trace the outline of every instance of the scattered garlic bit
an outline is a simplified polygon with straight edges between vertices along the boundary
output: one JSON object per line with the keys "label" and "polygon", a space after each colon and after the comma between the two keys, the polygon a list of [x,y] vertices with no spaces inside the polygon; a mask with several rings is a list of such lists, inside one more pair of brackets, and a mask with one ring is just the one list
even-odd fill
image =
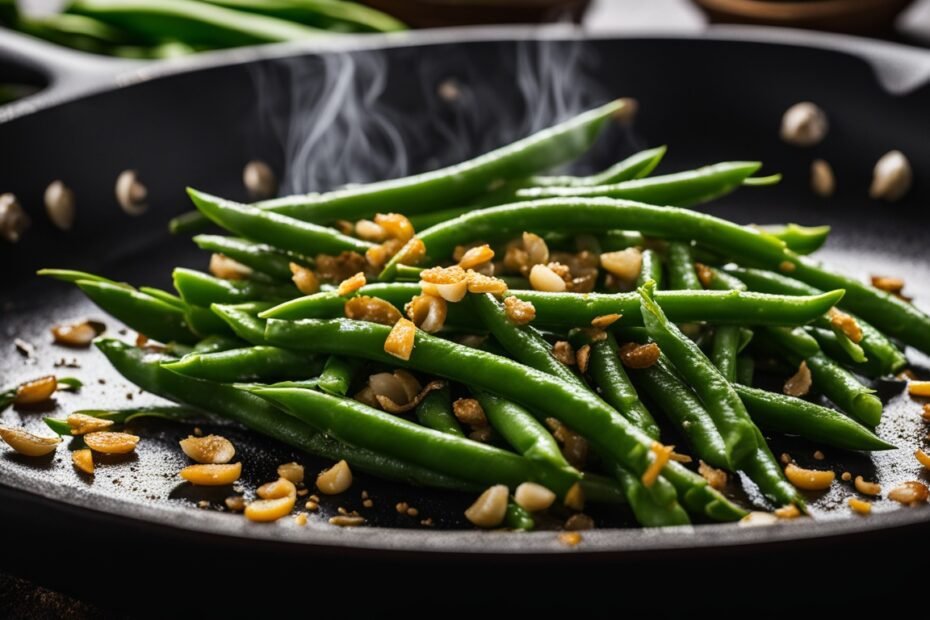
{"label": "scattered garlic bit", "polygon": [[0,237],[11,243],[17,242],[30,225],[30,219],[20,205],[14,194],[10,193],[0,194]]}
{"label": "scattered garlic bit", "polygon": [[801,516],[802,513],[800,511],[794,504],[789,504],[791,505],[783,506],[775,510],[773,514],[780,519],[793,519]]}
{"label": "scattered garlic bit", "polygon": [[452,103],[458,101],[462,95],[462,92],[457,81],[452,78],[448,78],[439,83],[437,87],[437,95],[443,100],[448,103]]}
{"label": "scattered garlic bit", "polygon": [[824,453],[820,450],[816,450],[813,454],[813,458],[816,460],[823,460],[826,458],[825,457]]}
{"label": "scattered garlic bit", "polygon": [[339,285],[336,293],[341,296],[346,296],[354,292],[366,285],[366,278],[364,272],[358,272],[349,278],[342,281]]}
{"label": "scattered garlic bit", "polygon": [[227,257],[220,253],[212,253],[209,265],[209,272],[217,278],[228,280],[241,280],[246,279],[253,274],[253,270],[247,266]]}
{"label": "scattered garlic bit", "polygon": [[291,481],[280,477],[276,480],[262,485],[256,490],[257,495],[263,499],[276,499],[286,497],[296,497],[296,486]]}
{"label": "scattered garlic bit", "polygon": [[419,238],[414,237],[405,244],[393,257],[397,259],[398,264],[415,265],[419,263],[426,255],[426,248],[424,243]]}
{"label": "scattered garlic bit", "polygon": [[411,239],[415,233],[413,225],[407,217],[401,214],[393,213],[387,214],[376,214],[374,222],[383,229],[389,238],[397,239],[405,243]]}
{"label": "scattered garlic bit", "polygon": [[547,488],[539,484],[531,482],[524,482],[517,487],[514,494],[514,501],[521,507],[530,512],[539,512],[547,509],[552,505],[556,498],[556,494]]}
{"label": "scattered garlic bit", "polygon": [[854,483],[856,490],[865,495],[874,496],[880,496],[882,491],[881,487],[878,483],[865,481],[862,476],[856,476]]}
{"label": "scattered garlic bit", "polygon": [[911,506],[921,503],[926,503],[930,497],[930,490],[924,483],[917,481],[910,481],[900,484],[889,492],[888,498],[904,505]]}
{"label": "scattered garlic bit", "polygon": [[344,307],[345,316],[350,319],[370,322],[392,326],[402,317],[400,311],[390,303],[380,298],[358,295],[347,300]]}
{"label": "scattered garlic bit", "polygon": [[854,497],[849,497],[847,503],[854,512],[861,515],[867,515],[871,513],[872,503],[868,501],[859,499]]}
{"label": "scattered garlic bit", "polygon": [[385,342],[384,351],[393,356],[403,360],[409,360],[415,345],[416,325],[407,319],[401,318],[394,325]]}
{"label": "scattered garlic bit", "polygon": [[52,223],[58,228],[66,231],[72,228],[75,217],[75,199],[72,190],[65,185],[61,180],[55,180],[46,189],[44,195],[44,202],[47,214]]}
{"label": "scattered garlic bit", "polygon": [[229,463],[235,456],[235,448],[229,440],[221,436],[213,434],[201,437],[189,436],[179,442],[182,450],[189,458],[198,463],[205,464],[222,464]]}
{"label": "scattered garlic bit", "polygon": [[708,483],[710,487],[716,490],[721,491],[725,488],[728,480],[728,475],[724,470],[715,468],[709,465],[702,460],[699,460],[699,465],[698,472]]}
{"label": "scattered garlic bit", "polygon": [[829,197],[833,195],[835,191],[835,178],[833,170],[830,164],[826,161],[822,159],[814,159],[811,165],[811,174],[810,181],[812,191],[817,195],[823,197]]}
{"label": "scattered garlic bit", "polygon": [[251,502],[245,508],[244,513],[246,518],[255,522],[268,522],[275,521],[289,514],[293,509],[296,502],[296,487],[288,480],[282,478],[274,482],[263,485],[256,492],[262,499]]}
{"label": "scattered garlic bit", "polygon": [[592,327],[600,329],[605,329],[623,317],[621,314],[613,313],[612,314],[602,315],[594,318],[591,322]]}
{"label": "scattered garlic bit", "polygon": [[71,434],[74,436],[84,435],[91,432],[95,432],[103,430],[113,425],[113,421],[78,413],[69,414],[66,420],[71,430]]}
{"label": "scattered garlic bit", "polygon": [[305,508],[310,511],[313,512],[317,511],[319,509],[319,505],[318,501],[312,500],[313,499],[309,500],[305,503]]}
{"label": "scattered garlic bit", "polygon": [[296,462],[290,462],[278,466],[277,471],[278,475],[296,485],[304,481],[304,467]]}
{"label": "scattered garlic bit", "polygon": [[531,302],[523,301],[518,298],[513,296],[509,296],[504,299],[504,309],[508,320],[516,325],[526,325],[535,319],[536,313],[535,307]]}
{"label": "scattered garlic bit", "polygon": [[640,104],[637,99],[629,97],[626,97],[616,100],[623,105],[611,116],[619,124],[625,126],[632,124],[638,112]]}
{"label": "scattered garlic bit", "polygon": [[89,346],[95,337],[104,331],[105,327],[102,323],[85,320],[80,322],[70,324],[54,325],[51,330],[55,344],[77,348]]}
{"label": "scattered garlic bit", "polygon": [[699,281],[704,288],[710,288],[714,280],[714,273],[711,267],[699,262],[695,262],[695,271]]}
{"label": "scattered garlic bit", "polygon": [[905,281],[901,278],[889,276],[871,276],[871,282],[872,286],[879,289],[896,295],[901,294],[905,285]]}
{"label": "scattered garlic bit", "polygon": [[908,381],[908,392],[911,396],[930,397],[930,381]]}
{"label": "scattered garlic bit", "polygon": [[146,186],[139,180],[137,171],[131,170],[125,170],[118,176],[115,187],[115,195],[118,203],[125,213],[134,216],[140,215],[146,211],[148,207],[147,200],[148,195]]}
{"label": "scattered garlic bit", "polygon": [[930,469],[930,455],[919,449],[915,451],[915,456],[919,463],[925,468]]}
{"label": "scattered garlic bit", "polygon": [[810,147],[819,144],[825,137],[828,131],[829,125],[826,115],[816,104],[809,102],[800,102],[790,107],[783,115],[780,133],[782,140],[795,146]]}
{"label": "scattered garlic bit", "polygon": [[783,387],[783,393],[790,396],[797,397],[801,397],[808,394],[812,385],[812,375],[805,361],[802,361],[796,373],[786,381]]}
{"label": "scattered garlic bit", "polygon": [[48,401],[57,389],[57,380],[55,376],[49,375],[21,384],[16,391],[13,402],[17,405],[32,405]]}
{"label": "scattered garlic bit", "polygon": [[343,527],[357,527],[365,524],[365,518],[357,515],[340,515],[329,518],[328,522],[332,525]]}
{"label": "scattered garlic bit", "polygon": [[848,314],[839,310],[834,307],[829,310],[827,314],[831,324],[835,328],[841,330],[853,343],[858,343],[862,340],[863,334],[861,327],[858,323],[855,318]]}
{"label": "scattered garlic bit", "polygon": [[298,290],[305,295],[310,295],[319,292],[320,288],[320,283],[315,273],[311,270],[294,262],[289,262],[289,268],[292,274],[292,280]]}
{"label": "scattered garlic bit", "polygon": [[94,475],[94,464],[91,450],[87,449],[80,449],[72,452],[72,463],[74,467],[83,472],[90,475]]}
{"label": "scattered garlic bit", "polygon": [[55,451],[58,445],[61,441],[60,437],[43,437],[35,435],[19,428],[4,427],[0,425],[0,437],[12,448],[17,452],[26,456],[32,456],[34,457],[43,456]]}
{"label": "scattered garlic bit", "polygon": [[489,443],[494,435],[493,430],[488,426],[474,429],[466,436],[473,441],[481,443]]}
{"label": "scattered garlic bit", "polygon": [[389,259],[397,253],[401,248],[399,240],[394,239],[390,239],[379,245],[366,249],[365,258],[369,266],[374,269],[381,269]]}
{"label": "scattered garlic bit", "polygon": [[815,491],[824,490],[830,487],[835,478],[835,472],[828,470],[811,470],[801,468],[792,463],[785,468],[785,474],[789,481],[798,489]]}
{"label": "scattered garlic bit", "polygon": [[654,365],[658,360],[661,354],[661,350],[657,344],[653,342],[643,345],[633,342],[622,345],[618,352],[623,365],[629,368],[638,369],[648,368]]}
{"label": "scattered garlic bit", "polygon": [[578,532],[563,532],[558,535],[558,539],[561,543],[566,545],[572,547],[579,545],[582,541],[582,535]]}
{"label": "scattered garlic bit", "polygon": [[342,493],[350,487],[353,481],[353,476],[350,468],[348,464],[345,460],[341,460],[332,467],[323,471],[317,476],[316,483],[316,487],[325,494],[330,495],[334,495]]}
{"label": "scattered garlic bit", "polygon": [[423,270],[420,274],[420,285],[423,293],[429,295],[436,296],[453,303],[461,301],[467,293],[468,287],[466,271],[458,266],[445,267],[447,268],[437,267]]}
{"label": "scattered garlic bit", "polygon": [[251,198],[258,200],[272,197],[277,193],[277,181],[274,173],[268,164],[260,160],[252,160],[247,163],[243,169],[243,183]]}
{"label": "scattered garlic bit", "polygon": [[350,236],[354,233],[355,230],[354,225],[351,221],[343,219],[337,219],[333,224],[334,227],[340,231],[343,235]]}
{"label": "scattered garlic bit", "polygon": [[[406,396],[400,401],[395,401],[391,397],[378,393],[379,390],[372,384],[372,390],[375,395],[375,399],[382,409],[390,413],[397,414],[405,413],[412,410],[417,407],[430,392],[445,387],[445,382],[441,381],[432,381],[412,396]],[[416,386],[420,384],[410,375],[404,371],[400,370],[396,370],[393,375],[398,378],[404,375],[408,376],[414,381]]]}
{"label": "scattered garlic bit", "polygon": [[568,531],[585,531],[594,529],[595,523],[591,517],[582,513],[578,513],[570,516],[564,523],[563,528]]}
{"label": "scattered garlic bit", "polygon": [[586,344],[580,347],[576,353],[576,358],[579,370],[583,374],[587,372],[591,353],[591,345]]}
{"label": "scattered garlic bit", "polygon": [[467,291],[471,293],[489,293],[498,296],[502,295],[507,292],[508,288],[506,282],[498,278],[485,275],[471,269],[466,272]]}
{"label": "scattered garlic bit", "polygon": [[787,465],[794,462],[794,459],[787,453],[782,453],[780,456],[780,460],[783,465]]}
{"label": "scattered garlic bit", "polygon": [[529,274],[529,280],[533,289],[546,292],[564,292],[567,288],[565,281],[554,271],[549,266],[538,264],[532,267]]}
{"label": "scattered garlic bit", "polygon": [[185,480],[195,485],[202,486],[222,486],[229,485],[238,480],[241,475],[241,463],[233,464],[200,464],[188,466],[182,469],[179,475]]}
{"label": "scattered garlic bit", "polygon": [[568,366],[576,365],[576,354],[573,348],[569,342],[560,340],[553,343],[551,354],[560,362]]}
{"label": "scattered garlic bit", "polygon": [[661,473],[662,470],[669,461],[675,446],[666,446],[658,442],[653,442],[651,448],[654,457],[645,471],[642,475],[641,480],[644,486],[648,488],[652,486]]}
{"label": "scattered garlic bit", "polygon": [[420,384],[412,374],[402,370],[397,370],[392,373],[385,372],[371,375],[368,382],[376,399],[383,397],[398,405],[403,405],[415,398],[422,388]]}
{"label": "scattered garlic bit", "polygon": [[689,455],[675,452],[672,452],[669,457],[669,460],[674,462],[686,464],[693,462],[693,458]]}
{"label": "scattered garlic bit", "polygon": [[454,415],[458,421],[472,427],[483,427],[488,426],[488,421],[485,413],[481,405],[476,399],[468,398],[460,398],[455,401],[452,406]]}
{"label": "scattered garlic bit", "polygon": [[851,480],[852,480],[852,475],[850,472],[846,471],[842,473],[841,478],[842,480],[847,482]]}
{"label": "scattered garlic bit", "polygon": [[474,525],[484,528],[493,528],[501,525],[504,520],[507,508],[509,492],[505,485],[495,485],[484,491],[478,498],[465,512],[466,518]]}
{"label": "scattered garlic bit", "polygon": [[493,259],[495,254],[488,244],[484,244],[479,246],[473,247],[464,252],[458,262],[458,266],[463,269],[472,269],[489,262]]}
{"label": "scattered garlic bit", "polygon": [[307,513],[301,512],[296,515],[294,519],[296,525],[301,526],[305,526],[308,521]]}
{"label": "scattered garlic bit", "polygon": [[96,452],[107,454],[123,454],[131,452],[134,450],[140,438],[137,436],[126,433],[118,432],[94,432],[84,435],[84,441],[87,446]]}
{"label": "scattered garlic bit", "polygon": [[642,252],[637,248],[627,248],[623,250],[605,253],[600,254],[600,264],[604,269],[624,283],[629,284],[635,281],[642,269]]}
{"label": "scattered garlic bit", "polygon": [[354,228],[355,235],[361,239],[373,242],[380,243],[386,239],[388,235],[387,231],[380,225],[370,220],[363,219],[356,222]]}
{"label": "scattered garlic bit", "polygon": [[873,178],[869,193],[870,197],[874,199],[880,199],[892,202],[901,199],[911,187],[913,175],[910,163],[904,154],[897,150],[891,150],[880,158],[873,169]]}
{"label": "scattered garlic bit", "polygon": [[246,505],[245,502],[244,497],[240,495],[228,496],[230,497],[225,498],[224,502],[227,508],[231,511],[236,512],[240,512],[244,510]]}
{"label": "scattered garlic bit", "polygon": [[580,511],[584,509],[586,498],[582,487],[580,483],[576,482],[569,489],[566,493],[563,501],[563,505],[568,508],[573,510]]}
{"label": "scattered garlic bit", "polygon": [[544,239],[538,235],[530,232],[524,232],[522,236],[523,247],[527,256],[526,271],[538,264],[545,264],[549,262],[550,258],[550,251]]}
{"label": "scattered garlic bit", "polygon": [[338,283],[351,277],[355,274],[365,269],[367,260],[358,253],[349,251],[344,251],[337,256],[318,254],[314,259],[315,271],[317,275],[321,280],[334,283]]}
{"label": "scattered garlic bit", "polygon": [[775,514],[767,512],[757,511],[753,511],[740,519],[737,526],[744,527],[767,526],[777,524],[779,520]]}
{"label": "scattered garlic bit", "polygon": [[930,403],[924,405],[922,409],[921,418],[926,422],[930,422]]}

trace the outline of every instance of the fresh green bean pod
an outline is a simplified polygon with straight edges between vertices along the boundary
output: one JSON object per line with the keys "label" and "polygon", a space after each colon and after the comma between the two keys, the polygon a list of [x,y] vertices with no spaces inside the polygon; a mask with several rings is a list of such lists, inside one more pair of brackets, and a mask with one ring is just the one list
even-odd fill
{"label": "fresh green bean pod", "polygon": [[60,13],[53,13],[40,16],[20,16],[15,21],[15,29],[28,34],[61,45],[91,53],[106,54],[115,46],[124,45],[132,41],[127,32],[96,19],[90,17]]}
{"label": "fresh green bean pod", "polygon": [[740,187],[744,181],[761,167],[760,162],[724,162],[692,170],[673,174],[656,176],[608,185],[589,187],[559,187],[529,188],[517,191],[518,200],[534,200],[548,198],[607,198],[632,200],[659,205],[674,205],[687,206],[703,203],[725,195]]}
{"label": "fresh green bean pod", "polygon": [[690,245],[685,242],[670,242],[667,249],[667,266],[669,274],[669,288],[677,290],[699,290],[703,288],[695,270],[695,264]]}
{"label": "fresh green bean pod", "polygon": [[633,247],[644,247],[646,240],[644,236],[640,233],[635,231],[617,230],[609,230],[596,236],[601,252],[610,252],[622,250]]}
{"label": "fresh green bean pod", "polygon": [[406,26],[402,22],[387,14],[357,2],[348,2],[341,0],[205,0],[206,2],[229,9],[266,16],[321,29],[339,32],[390,32],[406,30]]}
{"label": "fresh green bean pod", "polygon": [[173,283],[185,302],[203,307],[209,307],[211,303],[232,304],[254,301],[271,301],[287,299],[294,296],[297,292],[296,288],[290,285],[269,285],[249,280],[240,280],[236,281],[221,279],[205,273],[185,268],[175,268],[173,272]]}
{"label": "fresh green bean pod", "polygon": [[[751,387],[753,383],[755,372],[755,360],[749,353],[745,353],[738,356],[736,369],[737,371],[736,383]],[[752,413],[750,410],[750,415],[752,418]],[[746,409],[749,409],[748,404]]]}
{"label": "fresh green bean pod", "polygon": [[777,505],[783,506],[794,505],[806,512],[806,503],[798,491],[785,477],[784,473],[770,449],[764,437],[759,429],[753,425],[757,448],[743,463],[742,468],[749,477],[759,488],[768,499]]}
{"label": "fresh green bean pod", "polygon": [[787,247],[797,253],[804,255],[811,254],[821,248],[826,241],[831,230],[830,226],[807,227],[791,223],[786,225],[764,226],[758,227],[763,231],[784,241]]}
{"label": "fresh green bean pod", "polygon": [[266,345],[265,336],[266,321],[258,317],[259,313],[269,308],[272,304],[265,302],[250,302],[250,303],[231,305],[213,304],[210,309],[228,324],[238,337],[251,344],[258,345]]}
{"label": "fresh green bean pod", "polygon": [[[187,420],[205,416],[202,412],[188,407],[174,406],[156,406],[152,407],[131,408],[114,410],[79,410],[72,413],[111,421],[117,424],[125,424],[138,419],[149,418],[156,418],[174,421]],[[48,427],[59,435],[72,436],[72,429],[66,419],[62,419],[46,417],[44,420]]]}
{"label": "fresh green bean pod", "polygon": [[575,476],[578,472],[567,462],[554,438],[546,428],[523,407],[492,394],[484,390],[472,390],[475,397],[481,405],[493,429],[499,433],[516,452],[533,461],[547,464],[555,468],[562,469]]}
{"label": "fresh green bean pod", "polygon": [[645,248],[642,252],[642,267],[636,281],[636,286],[641,286],[651,280],[655,282],[657,287],[662,287],[664,280],[664,276],[662,260],[661,256],[654,250]]}
{"label": "fresh green bean pod", "polygon": [[581,478],[579,474],[539,463],[495,447],[433,430],[351,399],[334,397],[317,391],[307,389],[252,386],[248,391],[264,398],[300,420],[324,433],[348,444],[361,447],[402,460],[445,475],[479,485],[505,484],[512,489],[526,481],[538,482],[562,496]]}
{"label": "fresh green bean pod", "polygon": [[164,343],[174,341],[193,344],[197,338],[186,325],[183,312],[174,307],[151,296],[126,286],[91,280],[79,280],[75,283],[95,304],[134,330],[148,337]]}
{"label": "fresh green bean pod", "polygon": [[600,172],[589,176],[535,176],[528,178],[527,187],[590,187],[607,185],[648,176],[662,160],[667,150],[666,145],[638,152]]}
{"label": "fresh green bean pod", "polygon": [[854,356],[855,351],[850,351],[845,345],[849,338],[841,338],[836,332],[818,327],[807,327],[808,333],[813,336],[826,356],[834,360],[858,374],[873,379],[878,379],[886,374],[886,368],[877,359],[871,358]]}
{"label": "fresh green bean pod", "polygon": [[318,379],[317,383],[319,388],[328,394],[336,396],[346,396],[351,386],[353,379],[360,369],[360,365],[356,359],[346,358],[339,356],[331,355],[326,361],[323,370]]}
{"label": "fresh green bean pod", "polygon": [[238,338],[219,335],[212,335],[206,337],[195,345],[193,349],[194,353],[204,354],[215,353],[232,349],[236,349],[245,347],[246,343]]}
{"label": "fresh green bean pod", "polygon": [[515,531],[532,531],[535,527],[535,522],[531,514],[519,506],[514,500],[509,500],[505,516],[505,523],[508,528]]}
{"label": "fresh green bean pod", "polygon": [[[605,453],[616,459],[637,475],[642,475],[650,462],[652,440],[590,392],[579,390],[571,384],[508,359],[418,332],[410,360],[401,360],[383,352],[383,345],[390,330],[387,326],[348,320],[307,320],[291,322],[271,319],[267,323],[266,336],[272,343],[314,352],[354,355],[379,362],[413,368],[484,389],[522,405],[539,417],[556,417],[586,437]],[[668,463],[662,473],[675,487],[683,504],[689,509],[717,520],[736,520],[745,513],[707,485],[706,480],[675,463]]]}
{"label": "fresh green bean pod", "polygon": [[877,436],[869,429],[836,410],[820,406],[802,399],[737,384],[734,387],[755,422],[767,431],[799,436],[812,441],[839,448],[853,450],[873,451],[894,449],[896,447]]}
{"label": "fresh green bean pod", "polygon": [[466,437],[452,411],[451,395],[449,388],[446,386],[440,389],[429,392],[415,411],[418,422],[425,427],[441,432],[461,437]]}
{"label": "fresh green bean pod", "polygon": [[714,331],[710,359],[726,380],[732,383],[736,381],[737,371],[737,357],[740,350],[743,338],[739,327],[729,325],[725,326],[718,326]]}
{"label": "fresh green bean pod", "polygon": [[215,383],[183,376],[164,369],[160,364],[171,358],[144,351],[113,339],[101,339],[95,343],[119,373],[144,390],[173,401],[202,409],[241,424],[254,431],[315,455],[334,460],[346,459],[352,467],[380,477],[421,486],[429,486],[471,492],[480,489],[476,485],[454,478],[362,448],[338,442],[270,405],[267,401],[229,385]]}
{"label": "fresh green bean pod", "polygon": [[304,258],[296,260],[291,256],[281,252],[269,245],[250,241],[244,239],[219,235],[197,235],[192,239],[201,249],[222,254],[256,271],[267,275],[277,280],[290,281],[292,276],[289,265],[292,261],[301,264],[312,264],[308,259]]}
{"label": "fresh green bean pod", "polygon": [[318,374],[321,366],[318,360],[282,348],[265,346],[254,346],[211,353],[193,353],[175,361],[164,362],[163,366],[169,370],[189,377],[222,383],[246,382],[250,381],[263,382],[307,378]]}
{"label": "fresh green bean pod", "polygon": [[183,311],[187,309],[187,303],[180,297],[172,293],[157,288],[142,286],[138,290],[178,309]]}
{"label": "fresh green bean pod", "polygon": [[691,522],[687,513],[675,499],[668,501],[662,501],[635,476],[614,461],[608,460],[605,464],[606,469],[617,479],[637,522],[644,527],[666,527],[678,525],[687,525]]}
{"label": "fresh green bean pod", "polygon": [[227,337],[234,337],[234,333],[229,325],[221,318],[209,308],[187,304],[184,310],[184,315],[185,321],[192,331],[201,338],[213,335],[217,335]]}

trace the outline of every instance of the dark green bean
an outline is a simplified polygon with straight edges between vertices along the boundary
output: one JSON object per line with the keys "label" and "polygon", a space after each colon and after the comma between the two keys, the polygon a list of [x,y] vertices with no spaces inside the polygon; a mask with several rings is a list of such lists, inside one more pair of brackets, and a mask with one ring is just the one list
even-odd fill
{"label": "dark green bean", "polygon": [[844,344],[848,342],[848,338],[842,339],[833,331],[817,327],[807,327],[808,333],[815,338],[824,354],[858,374],[875,380],[887,374],[886,369],[880,361],[874,358],[854,358]]}
{"label": "dark green bean", "polygon": [[520,506],[515,501],[509,500],[505,517],[505,523],[509,529],[517,531],[532,531],[535,527],[535,522],[531,514]]}
{"label": "dark green bean", "polygon": [[726,326],[718,326],[714,331],[710,359],[726,380],[731,383],[735,382],[737,373],[737,356],[741,348],[742,336],[740,328],[736,326],[728,325]]}
{"label": "dark green bean", "polygon": [[162,365],[169,370],[189,377],[224,383],[255,381],[279,381],[292,378],[297,379],[311,377],[319,373],[321,366],[319,361],[278,347],[259,346],[209,353],[193,353],[175,361],[166,362]]}
{"label": "dark green bean", "polygon": [[346,396],[351,386],[353,380],[361,368],[358,360],[331,355],[327,360],[317,382],[319,388],[328,394],[336,396]]}
{"label": "dark green bean", "polygon": [[203,354],[214,353],[232,349],[242,348],[247,344],[238,338],[218,335],[212,335],[205,338],[197,343],[194,347],[193,352]]}
{"label": "dark green bean", "polygon": [[134,330],[150,338],[166,343],[172,341],[192,344],[198,340],[188,327],[183,314],[180,310],[153,297],[126,286],[99,281],[79,280],[75,283],[94,303]]}
{"label": "dark green bean", "polygon": [[690,244],[685,242],[670,242],[667,248],[667,266],[669,274],[669,288],[679,290],[699,290],[703,288],[696,272]]}
{"label": "dark green bean", "polygon": [[213,304],[210,309],[228,324],[238,337],[254,345],[265,345],[265,320],[257,317],[259,313],[269,308],[272,304],[265,302],[251,302],[245,304],[229,305]]}
{"label": "dark green bean", "polygon": [[235,334],[227,323],[209,308],[187,304],[184,310],[184,315],[185,321],[193,332],[202,338],[214,335],[232,338]]}
{"label": "dark green bean", "polygon": [[[736,382],[743,385],[752,387],[755,373],[755,360],[749,353],[745,353],[738,356],[736,369],[737,373]],[[749,413],[752,417],[752,412]]]}
{"label": "dark green bean", "polygon": [[645,177],[649,175],[661,161],[667,150],[665,146],[644,150],[634,154],[605,170],[590,176],[531,176],[527,183],[527,187],[583,187],[602,186]]}
{"label": "dark green bean", "polygon": [[784,241],[787,247],[799,254],[810,254],[820,249],[826,241],[831,230],[830,226],[807,227],[791,223],[786,225],[764,226],[759,227],[764,231]]}
{"label": "dark green bean", "polygon": [[293,262],[305,265],[312,265],[312,261],[305,258],[297,259],[284,253],[280,252],[271,246],[238,238],[218,235],[197,235],[192,239],[200,248],[208,251],[220,253],[258,272],[265,274],[277,280],[290,281],[292,276],[289,264]]}
{"label": "dark green bean", "polygon": [[407,29],[403,23],[387,14],[357,2],[347,2],[340,0],[204,0],[208,2],[228,9],[263,15],[322,29],[340,32],[393,32]]}
{"label": "dark green bean", "polygon": [[597,237],[601,252],[611,252],[626,249],[632,247],[643,247],[646,243],[646,239],[641,233],[633,231],[615,230],[610,230]]}
{"label": "dark green bean", "polygon": [[429,392],[415,411],[418,422],[425,427],[445,433],[461,437],[465,436],[458,422],[453,413],[449,387],[446,386],[440,389]]}
{"label": "dark green bean", "polygon": [[[188,407],[172,406],[157,406],[153,407],[132,408],[113,410],[82,410],[74,411],[74,415],[83,415],[106,420],[119,424],[125,424],[138,419],[149,418],[156,418],[174,421],[183,420],[188,420],[205,417],[202,412]],[[60,435],[71,436],[73,431],[66,419],[60,419],[47,417],[43,419],[51,430]]]}
{"label": "dark green bean", "polygon": [[642,484],[641,480],[614,461],[608,460],[605,464],[606,469],[617,479],[637,522],[644,527],[665,527],[677,525],[687,525],[691,522],[686,512],[674,498],[668,501],[663,501]]}
{"label": "dark green bean", "polygon": [[173,282],[184,301],[189,304],[207,307],[212,303],[233,304],[251,301],[270,301],[287,299],[297,294],[296,287],[289,285],[273,286],[249,280],[225,280],[199,271],[183,268],[176,268],[173,272]]}
{"label": "dark green bean", "polygon": [[644,249],[642,252],[642,266],[635,285],[640,286],[651,280],[656,282],[657,289],[662,287],[664,279],[662,259],[658,252],[652,249]]}

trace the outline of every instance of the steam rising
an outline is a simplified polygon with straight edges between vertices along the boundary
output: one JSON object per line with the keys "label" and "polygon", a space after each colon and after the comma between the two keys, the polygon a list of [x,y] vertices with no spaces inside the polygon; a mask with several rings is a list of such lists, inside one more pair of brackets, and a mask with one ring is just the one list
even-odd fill
{"label": "steam rising", "polygon": [[[363,51],[279,60],[254,70],[253,77],[258,94],[261,131],[275,134],[285,155],[281,193],[302,193],[325,190],[349,183],[360,183],[402,176],[455,163],[532,133],[620,94],[607,92],[592,76],[590,52],[578,41],[526,41],[507,45],[423,47],[393,50],[391,59],[381,51]],[[608,154],[615,159],[629,151],[629,138],[612,138]]]}

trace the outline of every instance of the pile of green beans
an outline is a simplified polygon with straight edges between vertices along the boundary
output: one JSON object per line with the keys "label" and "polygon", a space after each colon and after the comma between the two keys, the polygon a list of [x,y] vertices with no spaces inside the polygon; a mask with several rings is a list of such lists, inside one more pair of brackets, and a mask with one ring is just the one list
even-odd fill
{"label": "pile of green beans", "polygon": [[[121,373],[142,388],[188,407],[206,410],[292,445],[390,479],[471,493],[500,483],[513,490],[503,523],[515,530],[533,529],[538,520],[519,503],[518,485],[538,483],[577,510],[579,488],[588,501],[621,504],[646,527],[741,519],[748,510],[793,506],[803,513],[809,497],[790,484],[768,445],[772,434],[792,435],[839,449],[873,451],[895,448],[875,432],[883,410],[867,379],[898,374],[908,363],[896,340],[930,353],[930,318],[912,305],[824,268],[807,257],[827,240],[829,227],[744,226],[685,207],[747,187],[777,183],[777,176],[756,177],[758,162],[725,162],[688,171],[651,176],[667,151],[662,147],[633,154],[600,173],[586,176],[544,176],[545,171],[583,153],[625,104],[619,99],[468,162],[405,178],[247,205],[189,190],[200,215],[231,234],[198,234],[196,245],[242,265],[234,280],[179,266],[172,272],[175,292],[139,287],[78,271],[51,269],[39,273],[77,285],[90,299],[138,332],[170,345],[159,355],[107,338],[97,345]],[[485,242],[495,259],[477,267],[501,289],[488,294],[475,273],[446,268],[470,293],[429,293],[427,268],[456,266],[452,257]],[[388,351],[400,315],[421,321],[410,302],[420,295],[440,294],[441,323],[427,332],[416,328],[408,352]],[[783,382],[806,365],[812,378],[809,398],[791,396],[754,386],[758,358],[780,362]],[[695,471],[697,462],[743,475],[761,491],[754,506],[742,506]],[[389,213],[410,215],[411,234],[385,241],[334,221],[358,222]],[[405,405],[373,390],[386,376],[426,386]],[[342,262],[364,271],[366,282],[347,291],[329,270]],[[459,419],[458,399],[471,399],[484,415]],[[223,9],[251,6],[251,0],[210,0]],[[282,17],[288,0],[266,6],[264,14]],[[661,443],[671,432],[684,442],[674,451]],[[536,277],[546,265],[563,286]],[[81,0],[85,6],[117,6],[116,0]],[[386,262],[371,258],[390,246],[394,255]],[[379,308],[378,316],[358,316],[361,308]],[[595,266],[586,280],[571,270]],[[837,306],[854,313],[838,322]]]}
{"label": "pile of green beans", "polygon": [[0,6],[0,24],[57,44],[92,53],[130,58],[165,58],[190,54],[205,50],[222,49],[255,44],[302,40],[338,33],[367,32],[392,32],[406,29],[403,24],[389,15],[357,2],[337,0],[73,0],[65,4],[60,13],[37,16],[17,12],[15,2],[5,0]]}

